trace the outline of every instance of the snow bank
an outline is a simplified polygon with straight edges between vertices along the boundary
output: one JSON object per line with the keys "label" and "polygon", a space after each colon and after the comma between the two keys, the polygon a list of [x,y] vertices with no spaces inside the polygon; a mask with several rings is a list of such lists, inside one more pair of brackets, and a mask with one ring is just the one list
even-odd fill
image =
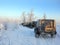
{"label": "snow bank", "polygon": [[[8,30],[3,30],[1,34],[2,34],[0,37],[0,45],[60,45],[60,32],[59,28],[60,30],[60,25],[58,26],[57,27],[57,31],[58,33],[55,38],[45,38],[41,37],[39,38],[35,38],[34,33],[34,29],[30,29],[26,27],[21,26],[23,25],[18,25],[13,23],[11,24],[12,23],[8,24]],[[18,28],[13,28],[16,26]],[[13,31],[13,29],[14,29],[14,30]],[[1,31],[0,30],[0,32],[1,32]]]}

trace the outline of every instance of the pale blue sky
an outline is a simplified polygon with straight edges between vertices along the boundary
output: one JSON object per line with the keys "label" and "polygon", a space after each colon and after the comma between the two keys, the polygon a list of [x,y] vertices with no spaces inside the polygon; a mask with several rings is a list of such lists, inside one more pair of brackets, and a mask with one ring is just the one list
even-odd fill
{"label": "pale blue sky", "polygon": [[48,18],[52,18],[57,20],[60,21],[60,0],[0,0],[0,17],[10,17],[15,18],[19,17],[22,13],[24,11],[26,11],[26,14],[28,11],[29,13],[32,8],[33,8],[34,12],[35,15],[39,17],[39,16],[42,17],[45,12],[47,17]]}

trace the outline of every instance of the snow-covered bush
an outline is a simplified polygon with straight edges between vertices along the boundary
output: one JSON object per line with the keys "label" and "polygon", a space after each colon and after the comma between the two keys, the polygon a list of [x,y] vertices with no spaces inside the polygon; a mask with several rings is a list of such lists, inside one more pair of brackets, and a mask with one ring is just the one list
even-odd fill
{"label": "snow-covered bush", "polygon": [[4,29],[4,25],[2,24],[0,24],[0,30],[3,29]]}

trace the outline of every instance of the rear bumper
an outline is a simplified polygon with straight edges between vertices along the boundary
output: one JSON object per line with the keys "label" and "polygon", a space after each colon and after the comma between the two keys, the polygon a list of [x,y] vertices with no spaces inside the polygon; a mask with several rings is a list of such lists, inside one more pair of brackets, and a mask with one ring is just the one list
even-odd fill
{"label": "rear bumper", "polygon": [[41,31],[39,32],[44,34],[46,33],[49,34],[55,34],[56,33],[56,29],[55,31]]}

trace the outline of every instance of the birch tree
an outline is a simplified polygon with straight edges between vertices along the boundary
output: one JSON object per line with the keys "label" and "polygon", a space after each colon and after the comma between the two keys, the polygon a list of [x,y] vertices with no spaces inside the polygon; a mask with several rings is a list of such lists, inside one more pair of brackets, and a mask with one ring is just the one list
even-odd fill
{"label": "birch tree", "polygon": [[23,22],[25,25],[25,20],[26,20],[25,16],[25,12],[22,13],[23,18]]}

